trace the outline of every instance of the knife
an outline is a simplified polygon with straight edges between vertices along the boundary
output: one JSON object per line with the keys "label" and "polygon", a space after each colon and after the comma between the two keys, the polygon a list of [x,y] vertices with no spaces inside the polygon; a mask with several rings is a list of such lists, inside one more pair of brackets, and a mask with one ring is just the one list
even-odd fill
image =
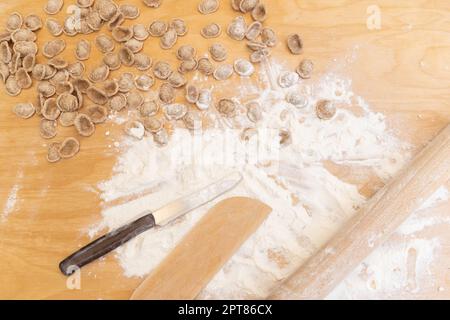
{"label": "knife", "polygon": [[208,186],[189,195],[181,198],[153,212],[150,211],[142,213],[142,217],[105,235],[94,241],[68,257],[59,264],[59,268],[64,275],[68,276],[72,274],[80,268],[102,257],[146,231],[158,226],[164,226],[176,219],[216,199],[227,192],[235,188],[242,180],[242,176],[238,171],[226,177],[213,183]]}

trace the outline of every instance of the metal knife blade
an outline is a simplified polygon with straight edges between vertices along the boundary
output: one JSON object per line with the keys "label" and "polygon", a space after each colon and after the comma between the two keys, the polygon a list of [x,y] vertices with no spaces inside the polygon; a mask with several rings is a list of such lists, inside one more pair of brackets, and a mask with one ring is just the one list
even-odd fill
{"label": "metal knife blade", "polygon": [[236,172],[210,185],[187,196],[181,198],[152,213],[155,219],[156,225],[163,226],[172,221],[216,199],[222,195],[236,187],[242,180],[242,175]]}
{"label": "metal knife blade", "polygon": [[156,226],[162,226],[179,217],[210,202],[236,187],[242,181],[242,177],[240,173],[234,173],[214,183],[187,196],[181,198],[153,212],[146,212],[138,219],[97,239],[65,259],[60,263],[59,267],[63,274],[68,275],[72,274],[78,269],[95,260],[107,254],[117,248],[126,243],[140,234]]}

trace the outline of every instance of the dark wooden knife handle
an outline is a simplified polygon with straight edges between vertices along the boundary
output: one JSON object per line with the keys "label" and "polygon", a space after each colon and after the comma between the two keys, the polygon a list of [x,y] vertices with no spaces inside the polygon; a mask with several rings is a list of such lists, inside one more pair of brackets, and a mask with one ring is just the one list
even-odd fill
{"label": "dark wooden knife handle", "polygon": [[142,233],[154,227],[155,227],[155,220],[153,215],[149,214],[131,223],[109,233],[103,236],[84,247],[67,258],[60,263],[59,267],[62,273],[67,276],[73,274],[76,270],[105,255],[119,247]]}

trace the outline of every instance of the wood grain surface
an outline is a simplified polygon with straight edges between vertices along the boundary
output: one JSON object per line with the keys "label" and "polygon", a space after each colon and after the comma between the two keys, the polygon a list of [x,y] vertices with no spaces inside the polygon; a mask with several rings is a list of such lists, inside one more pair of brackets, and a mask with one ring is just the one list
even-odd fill
{"label": "wood grain surface", "polygon": [[[8,216],[3,215],[0,220],[0,298],[68,299],[127,299],[142,279],[124,277],[120,267],[112,255],[84,269],[81,276],[81,290],[67,290],[65,277],[58,272],[58,262],[74,249],[89,241],[85,231],[100,218],[100,202],[94,190],[98,182],[109,178],[118,152],[112,142],[123,134],[119,125],[109,123],[98,127],[94,137],[81,139],[81,153],[74,159],[51,165],[45,161],[47,141],[41,140],[38,130],[38,118],[19,120],[10,111],[17,102],[35,101],[35,89],[26,90],[17,98],[8,97],[1,88],[0,93],[0,206],[7,208],[7,199],[17,190],[17,200]],[[381,30],[369,30],[366,25],[367,9],[374,1],[336,0],[297,0],[275,1],[265,0],[271,14],[266,23],[275,29],[282,40],[291,32],[300,32],[305,42],[305,57],[313,59],[317,67],[313,81],[329,70],[352,78],[354,91],[365,99],[376,110],[386,114],[389,126],[400,138],[411,143],[417,151],[450,121],[450,14],[448,0],[381,0],[377,2],[382,14]],[[191,43],[201,52],[206,52],[208,46],[218,40],[205,40],[199,36],[200,29],[209,22],[217,21],[224,29],[235,14],[226,0],[222,1],[221,11],[209,16],[200,16],[196,10],[198,0],[165,0],[161,9],[155,10],[141,6],[141,0],[120,1],[135,4],[141,7],[141,16],[131,23],[143,23],[147,25],[156,18],[168,20],[173,17],[183,17],[189,23],[189,35],[179,40],[178,45]],[[442,247],[430,272],[435,275],[436,281],[419,290],[408,292],[400,297],[419,298],[450,298],[450,234],[446,225],[426,229],[421,236],[440,239]],[[35,12],[45,19],[43,8],[46,1],[7,0],[0,3],[0,21],[4,21],[11,12],[18,11],[25,15]],[[368,175],[354,175],[351,168],[334,166],[332,171],[346,181],[357,184],[365,195],[372,194],[382,186]],[[154,60],[164,59],[172,63],[176,61],[174,50],[162,51],[157,40],[153,38],[146,41],[144,51],[152,56]],[[231,41],[224,33],[219,40],[232,49],[229,60],[248,54],[245,44]],[[294,69],[300,58],[289,55],[282,42],[274,51],[274,57]],[[73,38],[63,37],[68,45],[62,56],[74,61],[74,43],[83,37],[92,41],[97,34]],[[100,54],[94,48],[92,58],[86,63],[88,72],[99,63]],[[41,30],[38,35],[39,48],[51,38],[46,30]],[[59,131],[58,139],[75,134],[73,127]],[[441,214],[449,211],[450,205],[446,205],[429,214]],[[55,17],[62,21],[64,12]],[[438,284],[447,290],[437,290]],[[390,241],[404,241],[395,237]],[[71,1],[66,1],[65,10]]]}

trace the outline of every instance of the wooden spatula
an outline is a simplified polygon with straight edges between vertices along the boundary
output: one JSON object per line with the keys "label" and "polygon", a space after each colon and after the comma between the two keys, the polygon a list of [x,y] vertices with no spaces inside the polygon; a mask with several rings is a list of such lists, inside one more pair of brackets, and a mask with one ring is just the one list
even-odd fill
{"label": "wooden spatula", "polygon": [[276,300],[299,299],[325,299],[334,288],[372,252],[389,238],[401,224],[431,196],[436,190],[449,181],[450,177],[450,124],[403,170],[362,208],[334,237],[284,283],[273,292],[269,298]]}
{"label": "wooden spatula", "polygon": [[134,292],[131,298],[133,300],[194,300],[200,292],[223,266],[241,246],[258,228],[268,216],[272,209],[259,201],[247,198],[237,197],[222,201],[209,211],[193,229],[184,238],[162,263],[152,272]]}

